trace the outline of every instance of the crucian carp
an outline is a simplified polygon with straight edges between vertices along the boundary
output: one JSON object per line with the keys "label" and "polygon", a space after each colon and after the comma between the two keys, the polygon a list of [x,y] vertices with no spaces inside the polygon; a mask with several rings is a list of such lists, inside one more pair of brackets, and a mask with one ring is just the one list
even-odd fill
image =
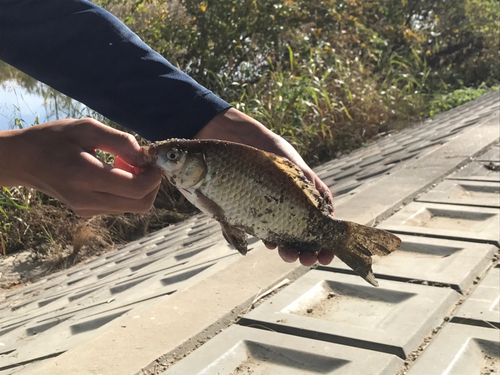
{"label": "crucian carp", "polygon": [[332,204],[325,200],[297,166],[285,158],[244,145],[225,141],[172,139],[161,142],[157,142],[144,149],[145,157],[149,164],[161,167],[169,180],[191,202],[202,211],[211,215],[219,222],[225,239],[244,255],[247,251],[247,233],[268,243],[304,251],[314,252],[325,247],[373,286],[379,286],[372,270],[372,255],[384,256],[396,250],[402,242],[398,237],[385,231],[332,217]]}

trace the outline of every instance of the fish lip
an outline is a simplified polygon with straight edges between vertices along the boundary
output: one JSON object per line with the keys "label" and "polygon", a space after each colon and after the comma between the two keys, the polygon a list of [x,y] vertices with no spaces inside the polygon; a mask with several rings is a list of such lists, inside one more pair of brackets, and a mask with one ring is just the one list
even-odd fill
{"label": "fish lip", "polygon": [[158,152],[157,147],[153,146],[155,145],[149,145],[151,146],[142,147],[141,150],[144,162],[145,162],[145,166],[151,167],[152,166],[156,166],[156,164],[158,157]]}

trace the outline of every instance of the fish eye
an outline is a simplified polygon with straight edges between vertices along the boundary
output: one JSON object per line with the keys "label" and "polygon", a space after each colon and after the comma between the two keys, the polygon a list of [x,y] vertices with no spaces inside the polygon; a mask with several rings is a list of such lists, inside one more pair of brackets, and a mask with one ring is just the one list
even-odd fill
{"label": "fish eye", "polygon": [[171,161],[174,161],[178,159],[179,155],[179,153],[177,151],[173,150],[169,150],[166,154],[166,158]]}

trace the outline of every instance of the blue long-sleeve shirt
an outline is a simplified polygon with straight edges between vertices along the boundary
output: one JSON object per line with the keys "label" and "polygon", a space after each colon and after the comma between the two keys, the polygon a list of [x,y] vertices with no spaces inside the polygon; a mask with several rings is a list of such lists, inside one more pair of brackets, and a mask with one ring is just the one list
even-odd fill
{"label": "blue long-sleeve shirt", "polygon": [[216,115],[231,106],[221,99],[175,67],[160,55],[152,50],[121,22],[108,12],[85,0],[0,0],[0,59],[65,94],[83,103],[112,120],[152,141],[176,137],[191,138]]}

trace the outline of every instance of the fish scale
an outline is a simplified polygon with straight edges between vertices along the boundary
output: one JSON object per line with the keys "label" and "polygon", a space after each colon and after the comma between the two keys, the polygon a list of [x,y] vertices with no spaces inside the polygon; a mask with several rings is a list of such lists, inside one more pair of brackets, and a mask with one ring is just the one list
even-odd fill
{"label": "fish scale", "polygon": [[247,234],[253,235],[267,242],[304,252],[317,252],[321,247],[330,251],[372,285],[378,285],[372,270],[372,255],[386,256],[400,247],[401,239],[387,232],[347,221],[336,219],[331,215],[332,208],[330,202],[322,197],[315,187],[295,164],[284,158],[252,147],[235,143],[211,140],[191,140],[174,139],[155,143],[144,150],[145,159],[149,164],[161,167],[169,180],[182,194],[202,211],[212,215],[221,225],[222,232],[227,241],[243,254],[247,252]]}
{"label": "fish scale", "polygon": [[[209,148],[206,153],[205,159],[208,169],[206,182],[201,185],[200,189],[203,194],[218,204],[224,212],[230,224],[252,228],[254,235],[260,238],[267,236],[270,231],[277,233],[283,232],[283,228],[299,235],[307,235],[307,207],[303,204],[305,197],[300,194],[292,194],[286,195],[282,194],[282,181],[273,174],[266,177],[266,182],[262,181],[262,172],[252,160],[241,155],[229,155],[231,150],[224,148],[217,153]],[[228,165],[227,159],[232,159],[237,161],[236,165]],[[299,220],[289,221],[293,216],[298,216]]]}

